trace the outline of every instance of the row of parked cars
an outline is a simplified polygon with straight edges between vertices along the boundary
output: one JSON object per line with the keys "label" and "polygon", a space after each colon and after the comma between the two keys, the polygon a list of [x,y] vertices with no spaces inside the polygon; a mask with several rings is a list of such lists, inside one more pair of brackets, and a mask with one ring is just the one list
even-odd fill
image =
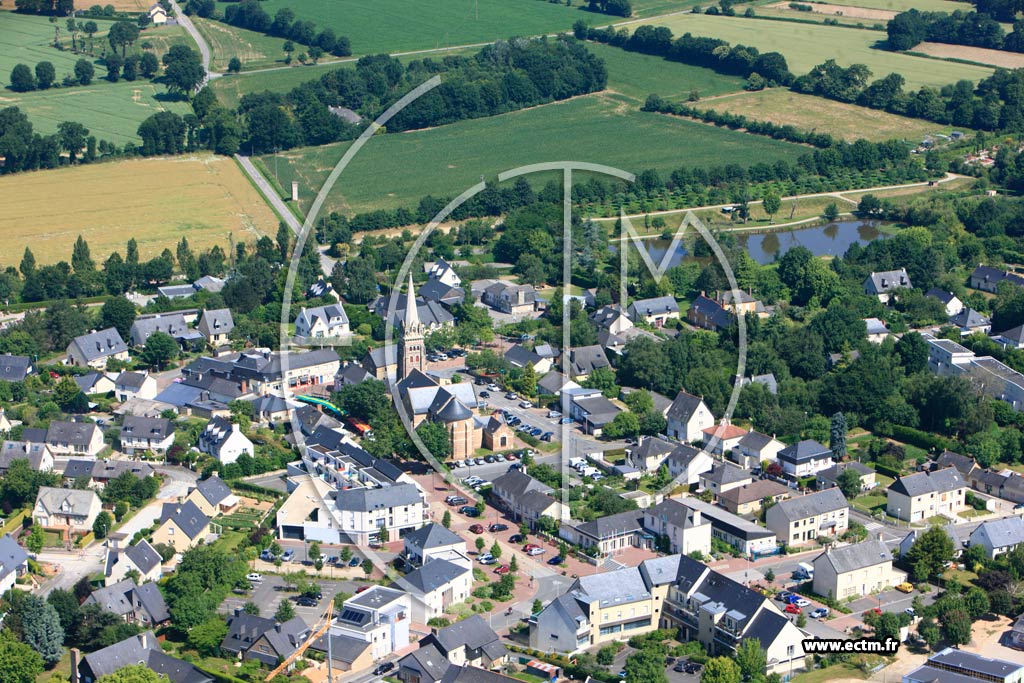
{"label": "row of parked cars", "polygon": [[[794,614],[802,614],[802,608],[811,606],[812,603],[806,599],[796,594],[786,591],[782,591],[775,596],[778,601],[782,602],[785,606],[784,612]],[[810,612],[809,617],[816,619],[821,619],[827,617],[830,613],[827,607],[819,607]]]}
{"label": "row of parked cars", "polygon": [[428,361],[433,362],[447,361],[447,360],[466,356],[467,352],[465,350],[457,348],[453,348],[449,350],[441,349],[428,353],[426,357]]}
{"label": "row of parked cars", "polygon": [[523,422],[522,419],[506,410],[502,411],[508,425],[516,431],[526,433],[538,438],[542,441],[551,441],[553,434],[552,430],[545,432],[543,429]]}

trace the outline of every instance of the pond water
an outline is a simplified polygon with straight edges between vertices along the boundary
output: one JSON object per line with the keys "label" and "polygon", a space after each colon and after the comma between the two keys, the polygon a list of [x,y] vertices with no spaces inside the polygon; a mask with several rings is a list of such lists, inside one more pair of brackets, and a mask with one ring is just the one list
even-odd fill
{"label": "pond water", "polygon": [[[862,245],[887,235],[879,230],[880,222],[855,220],[837,222],[785,231],[737,235],[737,243],[746,250],[753,259],[762,264],[770,263],[796,245],[806,247],[816,256],[842,256],[852,244],[857,243]],[[655,263],[659,263],[671,245],[671,240],[650,239],[644,240]],[[685,247],[681,245],[670,261],[670,266],[676,265],[688,255]]]}

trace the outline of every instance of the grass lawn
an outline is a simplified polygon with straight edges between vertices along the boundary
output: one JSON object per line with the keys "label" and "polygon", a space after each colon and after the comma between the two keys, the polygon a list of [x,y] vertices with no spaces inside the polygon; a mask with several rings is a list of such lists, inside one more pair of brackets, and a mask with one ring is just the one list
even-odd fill
{"label": "grass lawn", "polygon": [[962,79],[977,81],[992,74],[992,69],[873,49],[873,45],[884,37],[882,33],[851,28],[742,18],[691,14],[687,13],[650,21],[650,24],[669,26],[676,37],[688,32],[695,35],[719,38],[734,44],[742,44],[755,47],[762,51],[779,51],[784,54],[792,71],[801,75],[833,56],[839,65],[846,67],[858,62],[867,65],[877,79],[893,72],[900,72],[906,79],[905,91],[915,90],[922,85],[939,86],[950,84]]}
{"label": "grass lawn", "polygon": [[879,495],[870,494],[857,497],[852,501],[852,505],[859,510],[867,514],[874,514],[880,509],[884,510],[887,503],[887,498],[885,494]]}
{"label": "grass lawn", "polygon": [[824,683],[836,679],[853,678],[864,679],[865,675],[857,667],[844,663],[796,675],[791,679],[791,683]]}
{"label": "grass lawn", "polygon": [[[23,63],[33,69],[38,62],[49,61],[54,65],[58,82],[64,75],[73,73],[74,64],[83,56],[71,52],[58,50],[53,47],[54,35],[54,25],[50,24],[47,17],[9,12],[2,12],[0,16],[2,23],[0,27],[0,84],[6,88],[10,83],[10,74],[16,64]],[[106,69],[94,60],[94,66],[97,78],[106,74]],[[66,36],[65,20],[61,19],[57,25],[61,30],[61,35]],[[105,31],[110,22],[96,21],[100,30]],[[95,39],[97,47],[102,43],[98,33]]]}
{"label": "grass lawn", "polygon": [[[106,255],[116,250],[123,251],[128,238],[136,237],[143,260],[157,256],[166,246],[172,249],[184,235],[196,251],[218,244],[228,249],[227,233],[234,233],[236,241],[255,242],[262,234],[274,235],[278,220],[232,159],[205,154],[167,158],[135,159],[0,177],[0,233],[7,237],[6,256],[0,254],[0,265],[16,265],[24,248],[30,244],[40,264],[69,259],[76,236],[84,236],[94,253]],[[60,188],[61,201],[54,201],[54,188]]]}
{"label": "grass lawn", "polygon": [[650,93],[656,93],[667,99],[683,100],[694,90],[704,97],[739,91],[743,88],[744,79],[732,76],[721,75],[709,69],[673,62],[657,57],[628,51],[600,43],[588,42],[587,49],[604,60],[608,71],[608,88],[642,103]]}
{"label": "grass lawn", "polygon": [[44,547],[50,548],[63,547],[62,535],[59,532],[51,530],[44,530]]}
{"label": "grass lawn", "polygon": [[[356,156],[327,201],[323,209],[356,212],[416,205],[423,195],[453,196],[479,181],[481,176],[492,179],[498,172],[524,164],[568,159],[606,164],[636,172],[652,167],[667,172],[683,164],[690,165],[736,163],[746,165],[760,161],[793,160],[805,151],[805,147],[661,115],[639,112],[635,107],[603,95],[592,95],[499,116],[460,122],[427,130],[377,136]],[[286,188],[294,178],[299,181],[301,208],[306,209],[328,173],[351,143],[292,150],[278,155],[278,181]],[[534,174],[530,181],[542,184],[555,176],[551,174]],[[268,168],[275,169],[272,155],[263,158]]]}
{"label": "grass lawn", "polygon": [[770,122],[780,125],[791,125],[802,130],[811,130],[823,127],[823,122],[827,122],[826,131],[835,137],[851,141],[861,138],[877,141],[895,138],[917,140],[929,133],[948,133],[952,128],[931,122],[892,114],[855,105],[828,100],[810,95],[799,94],[783,88],[772,88],[756,92],[745,92],[695,104],[701,108],[743,115],[751,119]]}

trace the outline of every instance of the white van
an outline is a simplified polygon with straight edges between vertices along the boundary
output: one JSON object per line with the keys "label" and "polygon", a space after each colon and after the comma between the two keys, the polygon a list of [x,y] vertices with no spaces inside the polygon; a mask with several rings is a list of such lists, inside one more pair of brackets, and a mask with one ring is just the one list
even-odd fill
{"label": "white van", "polygon": [[578,469],[582,466],[586,465],[586,459],[581,457],[575,457],[569,459],[569,465],[571,468]]}

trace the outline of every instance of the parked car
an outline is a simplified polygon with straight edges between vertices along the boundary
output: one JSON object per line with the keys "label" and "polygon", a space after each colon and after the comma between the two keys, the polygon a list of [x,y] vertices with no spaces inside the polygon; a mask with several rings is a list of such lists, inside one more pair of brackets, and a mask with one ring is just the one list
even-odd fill
{"label": "parked car", "polygon": [[484,459],[485,463],[490,464],[491,464],[497,461],[493,455],[488,455],[484,457]]}
{"label": "parked car", "polygon": [[518,460],[518,456],[514,453],[510,453],[505,456],[508,461],[514,461]]}
{"label": "parked car", "polygon": [[264,579],[261,574],[255,572],[247,574],[246,578],[251,582],[260,582]]}
{"label": "parked car", "polygon": [[289,549],[285,551],[282,557],[282,562],[291,562],[294,558],[294,551]]}
{"label": "parked car", "polygon": [[564,417],[560,420],[560,424],[572,424],[575,420],[571,417]]}
{"label": "parked car", "polygon": [[503,564],[498,566],[494,569],[494,573],[501,575],[505,575],[510,572],[510,568],[508,564]]}
{"label": "parked car", "polygon": [[446,498],[445,502],[450,505],[464,505],[469,502],[465,497],[457,495],[451,495]]}
{"label": "parked car", "polygon": [[547,414],[547,418],[560,418],[562,417],[562,413],[558,411],[554,410],[549,410]]}
{"label": "parked car", "polygon": [[264,549],[260,554],[260,559],[264,561],[273,562],[274,557],[269,549]]}
{"label": "parked car", "polygon": [[792,603],[800,607],[807,607],[811,605],[810,601],[803,598],[799,598]]}
{"label": "parked car", "polygon": [[674,672],[684,672],[686,664],[686,661],[680,658],[673,668]]}
{"label": "parked car", "polygon": [[350,560],[348,564],[349,567],[356,567],[361,565],[362,561],[358,556],[353,556]]}
{"label": "parked car", "polygon": [[529,432],[531,435],[535,437],[540,436],[543,432],[543,430],[539,428],[535,427],[531,429],[530,428]]}
{"label": "parked car", "polygon": [[498,385],[493,383],[492,383],[487,386],[488,390],[493,391],[498,391],[499,389]]}
{"label": "parked car", "polygon": [[912,617],[916,617],[916,610],[912,607],[908,607],[904,609],[905,613]]}
{"label": "parked car", "polygon": [[821,607],[812,611],[809,616],[815,619],[821,619],[827,617],[829,614],[829,609]]}
{"label": "parked car", "polygon": [[495,559],[490,552],[486,552],[479,555],[477,559],[479,562],[487,564],[490,561]]}
{"label": "parked car", "polygon": [[873,608],[868,610],[862,613],[862,618],[870,616],[871,614],[880,615],[884,612],[878,607]]}
{"label": "parked car", "polygon": [[551,558],[546,562],[550,565],[559,565],[564,562],[564,558],[560,555]]}
{"label": "parked car", "polygon": [[516,400],[518,399],[518,395],[513,392],[509,392],[505,394],[505,398],[508,400]]}
{"label": "parked car", "polygon": [[509,537],[509,543],[514,544],[518,544],[524,542],[525,538],[522,534],[516,533]]}
{"label": "parked car", "polygon": [[484,531],[484,527],[480,524],[474,524],[469,527],[469,531],[476,534],[482,534]]}
{"label": "parked car", "polygon": [[788,598],[792,596],[793,594],[787,591],[781,591],[774,597],[779,601],[784,603],[788,601]]}
{"label": "parked car", "polygon": [[899,591],[905,593],[911,593],[914,589],[914,585],[908,582],[904,582],[894,587]]}
{"label": "parked car", "polygon": [[315,598],[308,596],[300,596],[296,601],[297,605],[305,607],[313,607],[317,606],[318,602]]}
{"label": "parked car", "polygon": [[494,532],[506,531],[510,527],[506,524],[502,523],[493,523],[488,526],[488,531],[493,533]]}
{"label": "parked car", "polygon": [[480,516],[480,511],[474,506],[467,505],[460,508],[459,511],[462,514],[468,517],[474,518]]}
{"label": "parked car", "polygon": [[530,556],[534,556],[542,554],[546,552],[545,548],[531,544],[526,545],[523,550]]}
{"label": "parked car", "polygon": [[533,408],[533,403],[525,400],[519,403],[519,407],[523,409],[529,409]]}
{"label": "parked car", "polygon": [[392,662],[384,662],[377,666],[373,671],[373,676],[381,676],[391,671],[395,668],[395,664]]}
{"label": "parked car", "polygon": [[356,589],[355,593],[358,594],[370,589],[373,586],[369,585],[363,585]]}
{"label": "parked car", "polygon": [[545,442],[549,442],[551,441],[553,436],[553,432],[548,432],[544,433],[540,438],[540,440]]}
{"label": "parked car", "polygon": [[703,665],[697,662],[692,661],[688,661],[684,667],[684,672],[690,674],[697,674],[703,669]]}
{"label": "parked car", "polygon": [[339,564],[339,557],[332,555],[333,556],[328,556],[325,562],[328,565],[335,565],[335,566]]}
{"label": "parked car", "polygon": [[479,397],[484,398],[489,398],[491,394],[487,391],[480,391],[479,393]]}
{"label": "parked car", "polygon": [[784,611],[787,613],[796,614],[798,615],[802,613],[802,609],[795,604],[789,603],[791,604],[787,604]]}

